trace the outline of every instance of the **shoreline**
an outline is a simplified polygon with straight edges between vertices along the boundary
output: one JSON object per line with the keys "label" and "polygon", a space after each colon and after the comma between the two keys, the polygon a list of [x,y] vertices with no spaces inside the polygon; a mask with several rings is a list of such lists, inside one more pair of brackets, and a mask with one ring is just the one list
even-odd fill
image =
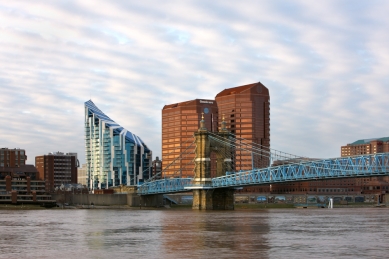
{"label": "shoreline", "polygon": [[[160,207],[133,207],[126,205],[120,205],[90,206],[86,205],[70,206],[47,208],[39,205],[13,204],[0,204],[0,210],[51,210],[74,209],[84,209],[99,210],[103,209],[124,210],[179,210],[192,209],[192,205],[174,205],[170,206],[168,205]],[[293,204],[235,204],[235,210],[255,210],[278,209],[320,209],[323,207],[311,206],[298,206],[298,207]],[[384,208],[389,208],[389,207],[384,204],[379,205],[369,203],[367,204],[349,204],[347,205],[335,204],[333,208],[335,209],[340,208]],[[327,210],[327,207],[322,208]]]}

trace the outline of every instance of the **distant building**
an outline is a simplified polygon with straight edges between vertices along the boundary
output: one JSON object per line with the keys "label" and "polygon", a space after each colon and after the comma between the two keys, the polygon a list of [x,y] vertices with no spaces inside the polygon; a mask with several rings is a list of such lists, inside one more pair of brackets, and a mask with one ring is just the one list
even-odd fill
{"label": "distant building", "polygon": [[237,193],[245,192],[279,194],[304,194],[327,195],[347,195],[370,194],[382,194],[389,193],[389,176],[376,176],[374,177],[352,178],[334,179],[310,181],[304,181],[291,183],[289,182],[263,186],[256,186],[249,189],[238,190]]}
{"label": "distant building", "polygon": [[158,155],[155,160],[152,161],[152,177],[154,177],[154,179],[161,179],[162,177],[161,173],[162,171],[162,162],[159,158]]}
{"label": "distant building", "polygon": [[[206,125],[206,126],[209,131],[217,131],[217,123],[218,119],[217,112],[217,106],[215,100],[198,99],[188,101],[166,105],[162,108],[162,158],[164,171],[163,173],[163,177],[192,177],[194,173],[194,164],[193,160],[195,156],[194,153],[186,149],[194,142],[194,134],[199,128],[202,115],[203,113]],[[183,157],[179,157],[181,153],[186,153]]]}
{"label": "distant building", "polygon": [[75,153],[70,153],[55,152],[40,156],[35,157],[35,165],[39,173],[38,179],[43,180],[47,180],[46,190],[52,192],[56,186],[57,187],[63,184],[73,183],[77,183],[77,165],[78,167],[77,154]]}
{"label": "distant building", "polygon": [[77,170],[78,170],[77,177],[77,183],[86,186],[88,186],[88,181],[87,168],[86,164],[82,164]]}
{"label": "distant building", "polygon": [[0,167],[13,167],[22,166],[26,164],[27,157],[24,149],[14,148],[16,149],[1,148],[0,151]]}
{"label": "distant building", "polygon": [[[341,146],[341,157],[346,157],[360,155],[369,154],[384,153],[389,152],[389,137],[385,137],[381,138],[362,139],[346,145],[347,146]],[[378,176],[376,177],[369,177],[357,178],[351,179],[355,182],[355,186],[357,186],[358,192],[369,194],[389,193],[389,176]]]}
{"label": "distant building", "polygon": [[152,152],[144,142],[136,135],[122,127],[106,115],[90,100],[85,103],[85,136],[86,158],[88,181],[88,186],[91,190],[98,189],[105,189],[112,186],[125,185],[138,185],[150,177],[151,169]]}
{"label": "distant building", "polygon": [[366,154],[372,154],[389,152],[389,137],[384,137],[382,138],[364,139],[358,140],[350,144],[341,147],[341,157],[345,157]]}

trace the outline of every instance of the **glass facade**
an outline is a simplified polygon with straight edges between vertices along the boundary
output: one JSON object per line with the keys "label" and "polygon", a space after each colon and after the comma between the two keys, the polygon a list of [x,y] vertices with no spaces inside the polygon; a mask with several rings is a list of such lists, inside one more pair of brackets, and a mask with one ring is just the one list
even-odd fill
{"label": "glass facade", "polygon": [[87,178],[88,186],[91,190],[98,189],[105,189],[112,186],[125,185],[138,185],[150,177],[151,171],[152,152],[138,136],[128,131],[112,120],[106,115],[90,100],[85,103],[85,133]]}

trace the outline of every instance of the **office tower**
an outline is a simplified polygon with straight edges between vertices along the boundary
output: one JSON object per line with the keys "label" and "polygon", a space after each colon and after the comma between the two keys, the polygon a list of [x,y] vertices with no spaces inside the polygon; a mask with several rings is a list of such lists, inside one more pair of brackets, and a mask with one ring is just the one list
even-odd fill
{"label": "office tower", "polygon": [[77,154],[75,153],[51,152],[49,154],[35,157],[35,165],[39,173],[38,179],[42,180],[46,180],[46,190],[52,192],[54,188],[63,185],[61,184],[77,183],[77,165],[78,167]]}
{"label": "office tower", "polygon": [[0,167],[13,167],[22,166],[26,164],[27,157],[24,149],[14,148],[16,149],[1,148],[0,151]]}
{"label": "office tower", "polygon": [[345,157],[357,155],[382,153],[389,152],[389,137],[384,137],[384,138],[362,139],[354,142],[345,146],[341,146],[341,157]]}
{"label": "office tower", "polygon": [[[270,98],[268,89],[259,82],[253,84],[245,85],[226,89],[217,94],[215,98],[217,104],[219,116],[219,124],[220,126],[222,116],[224,115],[227,127],[238,139],[244,139],[245,142],[252,142],[258,144],[265,150],[269,150],[270,146]],[[236,170],[242,170],[251,169],[253,165],[245,162],[253,159],[248,153],[246,154],[236,150],[234,165]],[[257,157],[253,160],[255,169],[269,166],[270,160],[265,151],[261,156]]]}
{"label": "office tower", "polygon": [[150,171],[152,155],[151,151],[139,137],[122,127],[106,115],[90,100],[85,103],[85,133],[86,159],[88,179],[88,186],[91,190],[98,189],[105,189],[112,186],[125,185],[137,185],[150,177]]}
{"label": "office tower", "polygon": [[177,103],[164,106],[162,112],[162,159],[163,167],[162,177],[193,177],[194,163],[194,146],[188,148],[194,141],[194,132],[199,129],[199,123],[203,114],[207,129],[210,131],[217,131],[217,122],[218,118],[217,113],[217,106],[214,100],[195,99],[193,100]]}

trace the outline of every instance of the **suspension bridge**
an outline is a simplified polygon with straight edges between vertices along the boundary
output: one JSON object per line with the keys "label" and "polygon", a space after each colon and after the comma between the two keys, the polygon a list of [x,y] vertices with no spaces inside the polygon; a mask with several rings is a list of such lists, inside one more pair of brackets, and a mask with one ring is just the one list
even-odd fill
{"label": "suspension bridge", "polygon": [[[184,152],[161,172],[162,175],[183,158],[194,156],[192,163],[185,164],[173,174],[169,174],[169,178],[159,179],[158,174],[138,187],[138,195],[149,195],[193,191],[194,197],[193,209],[233,209],[233,195],[234,189],[246,186],[305,181],[359,177],[381,176],[389,175],[389,153],[372,154],[349,157],[344,157],[328,159],[315,159],[298,156],[279,151],[239,138],[227,131],[223,120],[220,132],[210,132],[206,129],[202,120],[198,131],[194,133],[194,141],[186,148]],[[193,177],[182,177],[182,170],[194,164]],[[211,162],[214,162],[215,173],[211,173]]]}

